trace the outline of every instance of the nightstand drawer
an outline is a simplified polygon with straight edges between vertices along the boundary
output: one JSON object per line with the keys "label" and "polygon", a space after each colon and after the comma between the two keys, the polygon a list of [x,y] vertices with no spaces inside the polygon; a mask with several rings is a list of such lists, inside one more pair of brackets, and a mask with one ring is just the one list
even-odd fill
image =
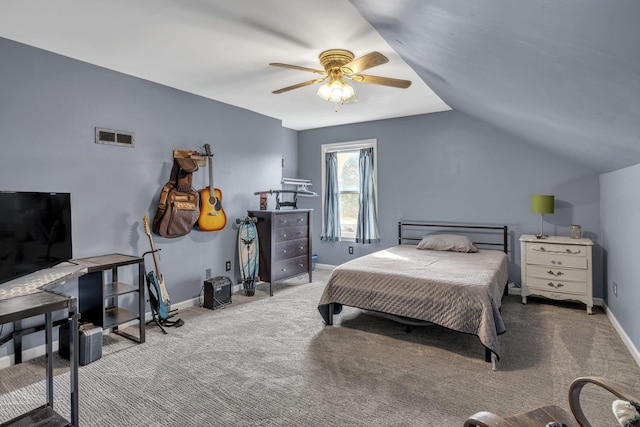
{"label": "nightstand drawer", "polygon": [[288,259],[308,254],[308,239],[300,239],[296,240],[277,243],[274,247],[272,255],[275,261],[279,261]]}
{"label": "nightstand drawer", "polygon": [[288,278],[300,274],[307,273],[309,265],[308,256],[301,256],[295,258],[275,263],[274,267],[274,271],[272,271],[272,275],[275,281],[279,280],[283,278]]}
{"label": "nightstand drawer", "polygon": [[565,255],[551,254],[531,253],[527,253],[526,260],[527,265],[539,265],[553,267],[558,267],[582,269],[588,269],[588,263],[589,259],[586,257],[582,257]]}
{"label": "nightstand drawer", "polygon": [[541,266],[527,265],[527,276],[530,278],[537,278],[554,281],[556,280],[565,281],[575,281],[586,282],[588,270],[584,269],[560,269],[553,267]]}
{"label": "nightstand drawer", "polygon": [[299,227],[290,227],[282,228],[275,230],[275,242],[280,242],[299,239],[307,238],[308,234],[308,226],[301,226]]}
{"label": "nightstand drawer", "polygon": [[285,214],[277,215],[274,220],[274,228],[278,229],[287,227],[300,226],[307,226],[307,213],[293,213],[291,214]]}
{"label": "nightstand drawer", "polygon": [[527,242],[526,245],[526,250],[528,253],[557,254],[561,254],[569,256],[587,257],[587,251],[585,247],[580,245],[568,245],[548,243],[537,243]]}
{"label": "nightstand drawer", "polygon": [[531,277],[529,277],[526,284],[529,289],[536,289],[548,291],[556,291],[565,294],[577,294],[584,295],[587,291],[587,282],[577,282],[553,279],[546,279]]}

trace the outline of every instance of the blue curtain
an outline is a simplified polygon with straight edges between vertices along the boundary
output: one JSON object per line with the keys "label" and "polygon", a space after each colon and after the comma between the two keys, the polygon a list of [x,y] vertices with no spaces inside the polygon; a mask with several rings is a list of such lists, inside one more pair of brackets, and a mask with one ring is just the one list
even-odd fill
{"label": "blue curtain", "polygon": [[326,175],[324,209],[324,223],[321,236],[321,240],[330,241],[341,241],[340,213],[339,198],[338,177],[337,152],[328,152],[325,157],[325,169]]}
{"label": "blue curtain", "polygon": [[374,186],[374,169],[373,148],[365,148],[360,150],[359,164],[360,178],[360,185],[359,208],[356,237],[356,242],[363,243],[375,243],[380,242],[377,218],[376,205],[376,198]]}

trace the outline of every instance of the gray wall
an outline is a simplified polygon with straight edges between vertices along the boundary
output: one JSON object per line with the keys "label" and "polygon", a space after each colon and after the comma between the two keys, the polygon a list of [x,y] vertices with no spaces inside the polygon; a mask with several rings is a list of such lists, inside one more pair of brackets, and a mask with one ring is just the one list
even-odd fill
{"label": "gray wall", "polygon": [[[605,264],[608,278],[605,288],[608,306],[618,322],[623,328],[633,343],[636,349],[640,349],[640,323],[638,319],[640,295],[640,282],[638,264],[640,257],[640,228],[638,224],[638,214],[640,210],[640,194],[637,187],[640,182],[640,164],[600,176],[602,245],[606,248],[605,257]],[[617,297],[613,292],[612,288],[614,281],[617,285]]]}
{"label": "gray wall", "polygon": [[[518,239],[521,234],[539,232],[539,216],[529,212],[529,196],[535,193],[556,195],[556,213],[545,217],[545,233],[567,235],[570,224],[581,224],[584,235],[596,241],[594,260],[594,296],[602,297],[602,252],[599,242],[599,183],[597,174],[585,167],[540,148],[462,113],[451,111],[440,113],[318,129],[299,132],[299,169],[301,177],[313,180],[319,193],[321,188],[321,144],[373,138],[378,139],[378,198],[381,241],[380,245],[364,245],[345,242],[320,242],[321,222],[321,198],[303,200],[304,207],[315,208],[313,251],[319,255],[319,263],[338,264],[350,259],[397,243],[397,221],[404,219],[510,225],[511,282],[520,283],[520,251]],[[349,245],[355,246],[354,256],[347,253]]]}
{"label": "gray wall", "polygon": [[[154,238],[157,247],[161,249],[161,268],[173,303],[199,296],[207,268],[215,275],[233,275],[237,267],[235,218],[246,216],[246,210],[259,208],[258,187],[279,188],[282,171],[282,157],[287,156],[289,165],[297,164],[295,132],[285,130],[285,143],[280,121],[241,109],[104,69],[0,38],[0,148],[0,190],[71,192],[74,258],[117,252],[139,256],[150,248],[142,226],[142,217],[146,214],[153,218],[160,189],[169,178],[173,149],[199,150],[205,143],[210,143],[214,156],[214,185],[222,191],[222,204],[228,219],[227,226],[220,232],[192,231],[189,235],[175,239]],[[100,145],[93,143],[95,126],[135,132],[135,148]],[[203,168],[194,174],[194,188],[208,186],[208,169]],[[225,260],[232,260],[233,272],[225,272]],[[0,348],[0,357],[12,352],[6,345]],[[5,327],[3,335],[11,331]]]}

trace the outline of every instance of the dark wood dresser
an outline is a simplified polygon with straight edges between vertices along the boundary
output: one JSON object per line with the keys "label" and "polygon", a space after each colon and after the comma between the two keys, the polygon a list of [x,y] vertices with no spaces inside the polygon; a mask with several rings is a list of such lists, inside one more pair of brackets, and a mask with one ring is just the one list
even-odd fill
{"label": "dark wood dresser", "polygon": [[273,295],[272,285],[275,282],[308,273],[310,283],[312,279],[312,255],[310,231],[311,227],[312,209],[296,209],[294,210],[248,210],[248,216],[258,218],[257,226],[259,242],[260,265],[259,269],[260,281],[270,282],[270,295]]}

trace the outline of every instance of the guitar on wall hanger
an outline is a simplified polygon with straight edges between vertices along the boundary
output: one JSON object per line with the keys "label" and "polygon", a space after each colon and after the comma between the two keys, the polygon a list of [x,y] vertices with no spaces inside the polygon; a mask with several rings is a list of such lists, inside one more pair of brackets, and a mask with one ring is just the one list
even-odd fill
{"label": "guitar on wall hanger", "polygon": [[[157,257],[157,253],[152,239],[148,216],[143,217],[144,228],[149,240],[155,268],[155,271],[152,271],[147,274],[147,279],[153,286],[157,296],[157,306],[156,311],[161,322],[169,318],[171,310],[171,304],[169,296],[165,286],[164,279],[160,271]],[[152,295],[150,295],[150,299],[152,300]],[[153,300],[152,304],[156,302]]]}
{"label": "guitar on wall hanger", "polygon": [[221,192],[218,188],[214,188],[213,177],[213,167],[212,160],[213,156],[209,144],[205,144],[206,155],[208,158],[209,180],[209,187],[200,190],[200,214],[198,220],[198,227],[204,231],[218,231],[224,228],[226,224],[226,217],[222,205],[222,196]]}

